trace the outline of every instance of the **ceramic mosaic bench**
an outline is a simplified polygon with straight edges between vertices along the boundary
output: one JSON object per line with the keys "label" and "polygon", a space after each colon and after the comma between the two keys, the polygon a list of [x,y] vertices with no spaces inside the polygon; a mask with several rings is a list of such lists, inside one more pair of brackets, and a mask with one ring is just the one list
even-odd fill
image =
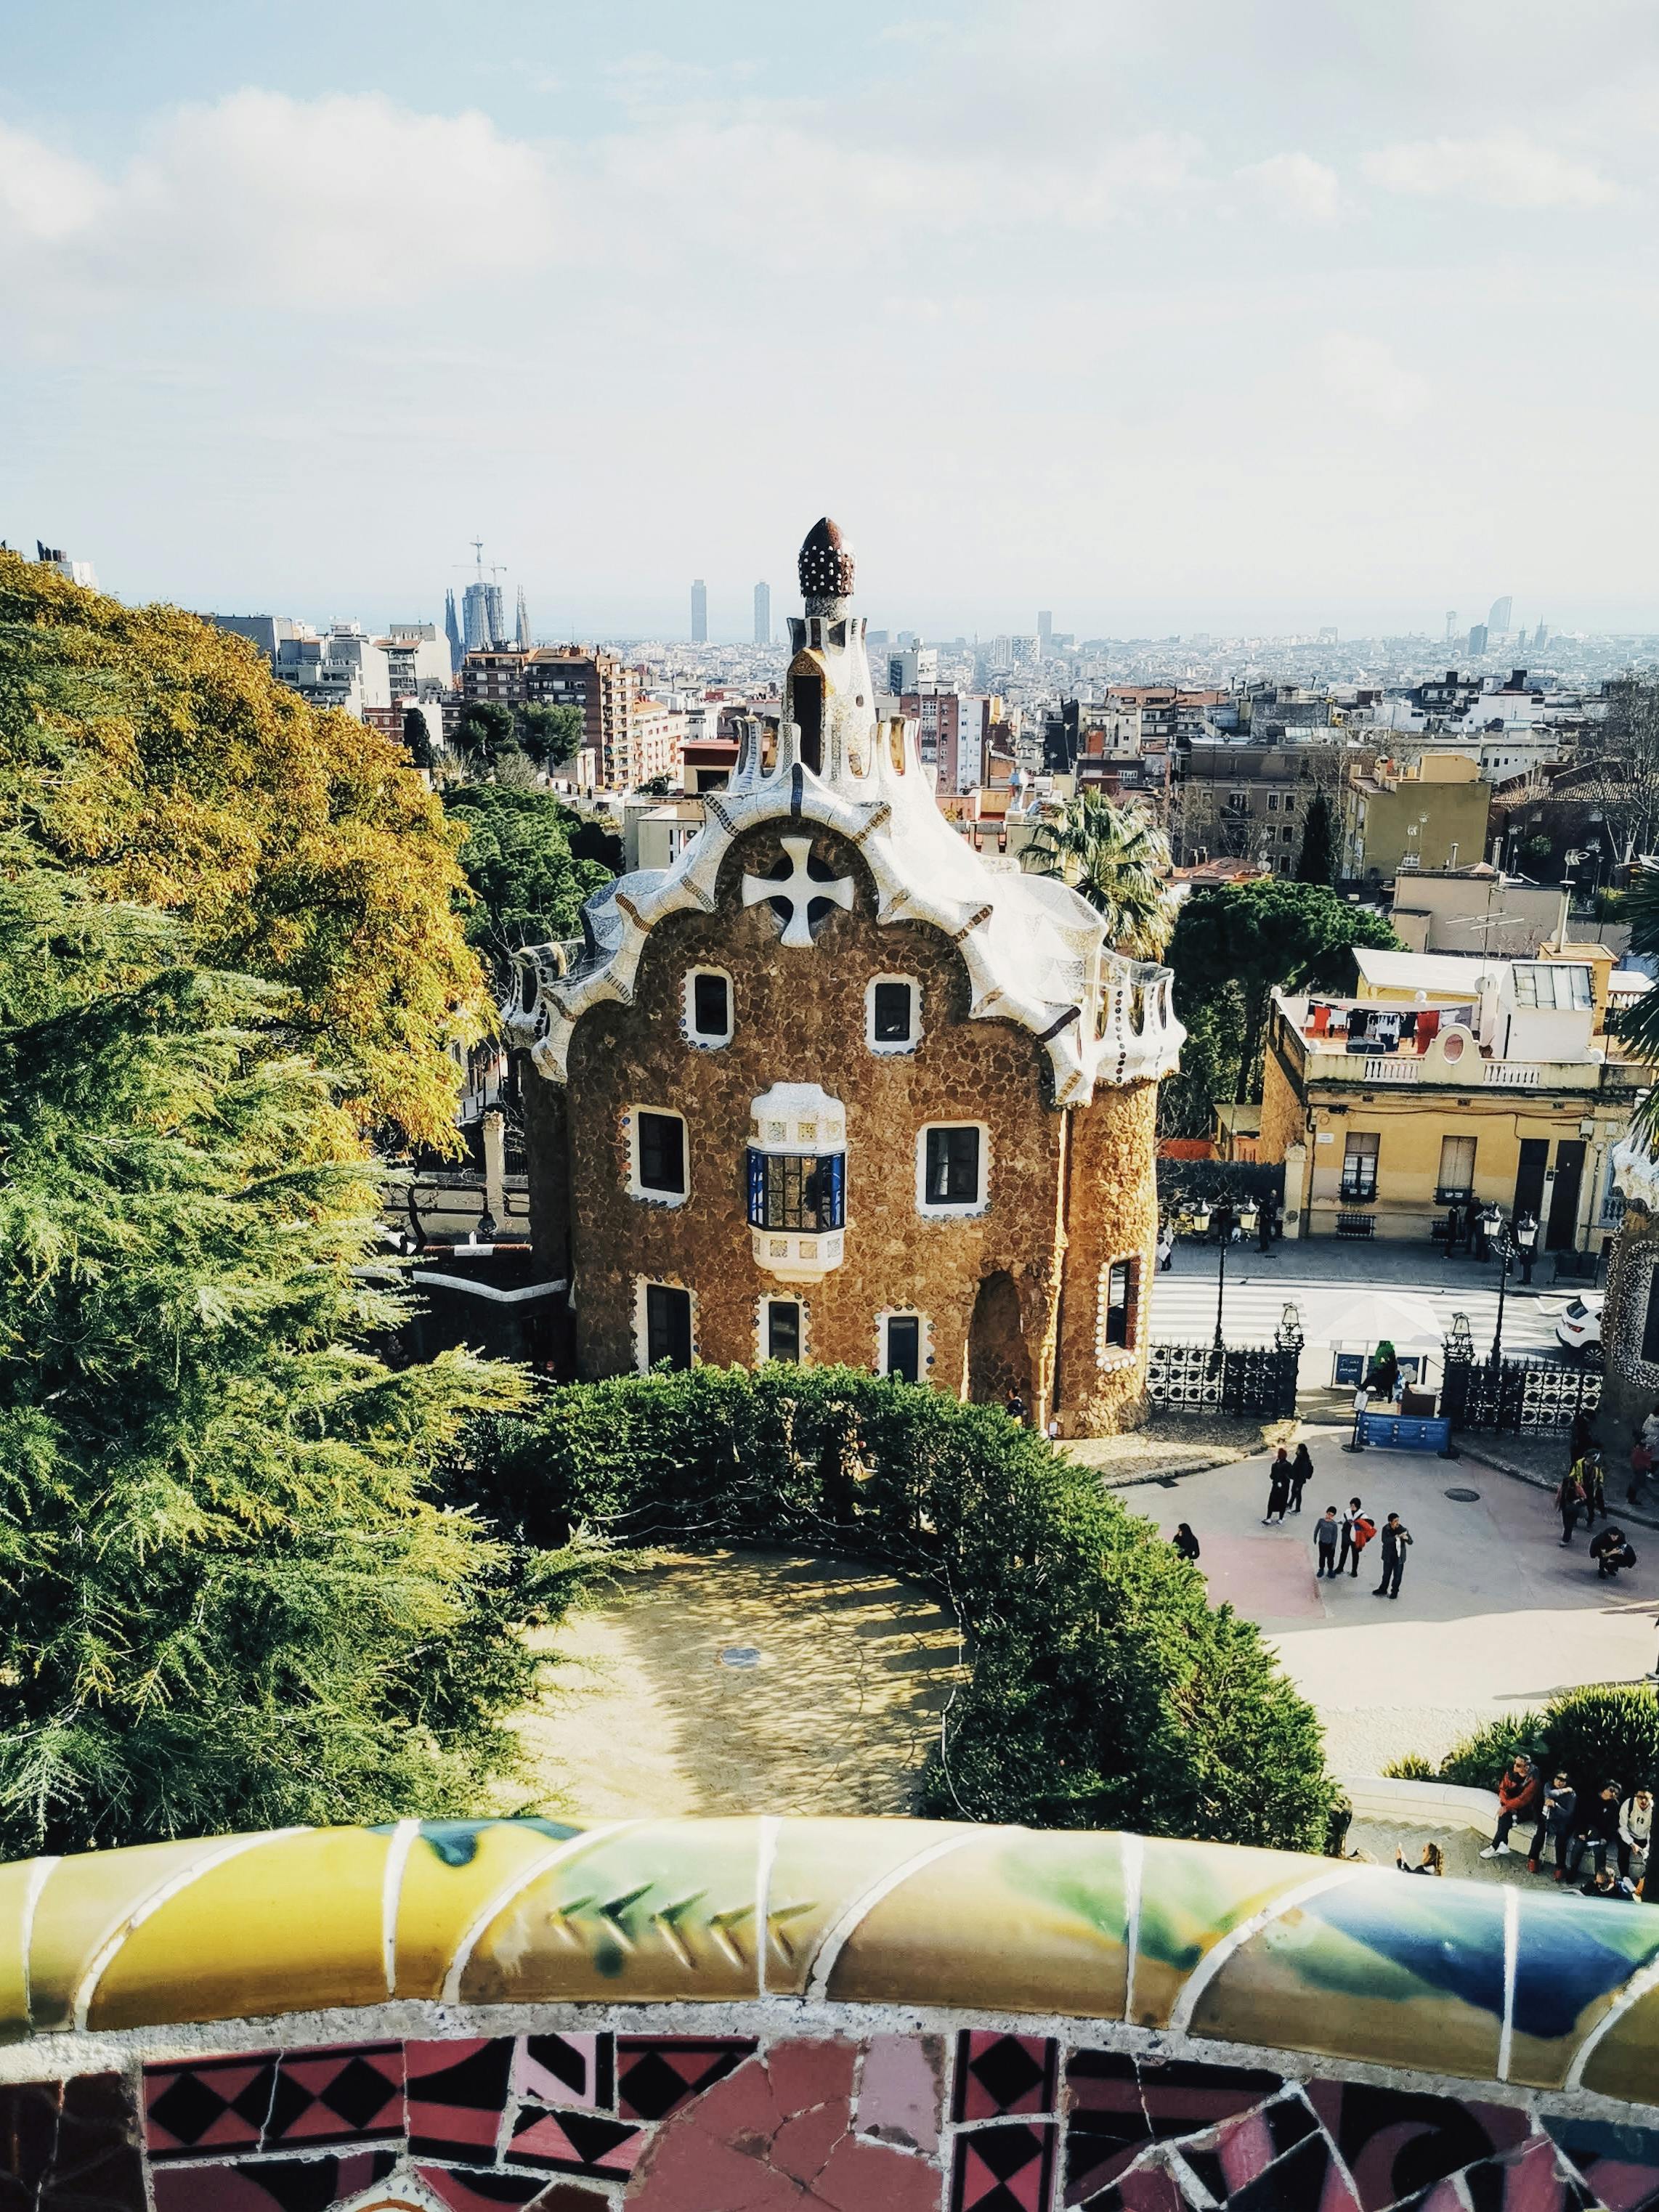
{"label": "ceramic mosaic bench", "polygon": [[538,1819],[225,1838],[0,1868],[0,2212],[325,2212],[331,2207],[555,2212],[757,2212],[813,2205],[848,2212],[1214,2212],[1562,2211],[1598,2202],[1620,2212],[1659,2202],[1659,1911],[1555,1894],[1403,1877],[1389,1868],[1160,1839],[888,1821],[751,1819],[565,1826]]}

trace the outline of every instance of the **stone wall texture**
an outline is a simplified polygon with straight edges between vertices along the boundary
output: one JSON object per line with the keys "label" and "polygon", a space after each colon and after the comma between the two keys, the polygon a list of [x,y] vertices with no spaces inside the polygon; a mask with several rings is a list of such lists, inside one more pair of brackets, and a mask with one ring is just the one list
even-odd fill
{"label": "stone wall texture", "polygon": [[[708,1363],[753,1364],[761,1355],[761,1300],[767,1293],[802,1302],[806,1359],[868,1368],[879,1364],[878,1317],[895,1310],[924,1315],[927,1379],[955,1393],[993,1399],[1018,1386],[1038,1419],[1049,1412],[1060,1333],[1060,1416],[1068,1433],[1120,1421],[1144,1395],[1144,1341],[1101,1370],[1095,1354],[1102,1266],[1133,1256],[1144,1297],[1155,1228],[1152,1085],[1099,1090],[1091,1104],[1064,1115],[1053,1108],[1050,1061],[1040,1041],[1012,1023],[969,1019],[967,970],[951,940],[929,923],[877,924],[874,884],[855,848],[819,830],[813,859],[855,885],[852,909],[830,911],[811,946],[784,947],[770,907],[742,904],[741,879],[780,862],[787,818],[736,839],[721,870],[713,912],[670,915],[651,931],[630,1005],[603,1001],[581,1016],[570,1044],[566,1100],[527,1064],[524,1074],[534,1235],[549,1264],[573,1266],[576,1370],[589,1378],[636,1367],[641,1288],[649,1279],[693,1291],[695,1356]],[[848,1109],[845,1260],[817,1281],[787,1283],[756,1266],[746,1215],[745,1160],[751,1101],[778,1082],[817,1084]],[[988,1134],[988,1205],[972,1217],[928,1218],[916,1204],[918,1132],[935,1121],[981,1121]],[[690,1194],[675,1206],[629,1194],[629,1117],[639,1108],[677,1110],[687,1121]],[[910,976],[920,986],[921,1041],[913,1053],[877,1054],[866,1043],[866,989],[875,976]],[[731,976],[734,1036],[712,1049],[690,1042],[684,1024],[684,977],[700,965]]]}
{"label": "stone wall texture", "polygon": [[742,1820],[563,1826],[540,1820],[428,1823],[183,1842],[0,1868],[0,2212],[482,2212],[502,2205],[555,2212],[1632,2212],[1659,2204],[1659,1915],[1638,1906],[1406,1877],[1378,1866],[1163,1839],[890,1821]]}
{"label": "stone wall texture", "polygon": [[1609,1266],[1601,1321],[1601,1337],[1605,1363],[1601,1435],[1610,1468],[1617,1473],[1630,1446],[1632,1433],[1659,1401],[1659,1364],[1643,1360],[1642,1349],[1653,1275],[1659,1261],[1659,1219],[1633,1199],[1628,1204]]}

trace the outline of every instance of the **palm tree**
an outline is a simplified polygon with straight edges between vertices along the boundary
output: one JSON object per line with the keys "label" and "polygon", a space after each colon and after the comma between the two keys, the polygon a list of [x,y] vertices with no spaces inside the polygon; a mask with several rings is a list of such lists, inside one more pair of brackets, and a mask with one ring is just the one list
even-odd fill
{"label": "palm tree", "polygon": [[1173,927],[1174,909],[1166,887],[1170,854],[1165,836],[1143,811],[1118,806],[1099,792],[1086,791],[1066,804],[1058,817],[1037,824],[1021,861],[1029,872],[1058,877],[1075,889],[1104,919],[1109,943],[1132,957],[1153,960],[1163,954]]}

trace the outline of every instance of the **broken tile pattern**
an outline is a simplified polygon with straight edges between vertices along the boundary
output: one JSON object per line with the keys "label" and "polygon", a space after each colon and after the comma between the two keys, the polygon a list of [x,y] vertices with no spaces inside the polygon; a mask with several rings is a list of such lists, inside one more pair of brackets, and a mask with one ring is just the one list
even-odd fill
{"label": "broken tile pattern", "polygon": [[0,2212],[321,2212],[402,2200],[464,2212],[1659,2212],[1659,2129],[1449,2095],[1130,2053],[972,2027],[950,2036],[896,2033],[853,2038],[625,2035],[605,2031],[416,2040],[206,2057],[146,2067],[139,2087],[115,2073],[0,2087]]}

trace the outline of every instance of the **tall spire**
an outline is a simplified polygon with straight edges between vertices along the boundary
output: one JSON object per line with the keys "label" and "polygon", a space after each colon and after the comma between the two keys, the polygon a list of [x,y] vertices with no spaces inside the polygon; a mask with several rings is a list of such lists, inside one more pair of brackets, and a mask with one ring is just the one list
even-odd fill
{"label": "tall spire", "polygon": [[463,641],[457,612],[454,592],[452,587],[447,590],[445,629],[449,647],[453,674],[459,671],[464,656]]}
{"label": "tall spire", "polygon": [[821,517],[808,532],[800,549],[798,563],[799,586],[811,612],[813,600],[850,598],[854,587],[854,556],[837,525],[828,517]]}

